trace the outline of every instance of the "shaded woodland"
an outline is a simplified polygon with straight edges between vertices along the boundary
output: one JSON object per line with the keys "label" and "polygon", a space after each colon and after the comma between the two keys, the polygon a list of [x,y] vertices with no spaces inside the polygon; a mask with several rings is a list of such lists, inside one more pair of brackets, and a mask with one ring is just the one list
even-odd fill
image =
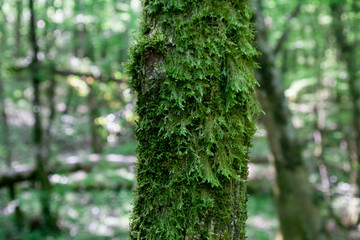
{"label": "shaded woodland", "polygon": [[[12,1],[0,0],[0,239],[129,239],[129,223],[134,200],[136,156],[143,154],[142,147],[137,148],[135,129],[139,117],[136,112],[137,102],[145,104],[131,89],[132,82],[126,69],[130,45],[141,42],[139,37],[142,5],[140,0],[16,0]],[[359,196],[360,178],[360,46],[360,2],[356,0],[339,1],[335,0],[301,1],[271,0],[251,0],[254,46],[260,52],[254,59],[259,66],[255,70],[255,77],[259,85],[256,89],[256,96],[263,112],[256,123],[257,128],[250,151],[249,172],[247,183],[247,215],[246,234],[249,240],[319,240],[323,239],[346,240],[360,239],[360,200]],[[197,35],[189,39],[197,47],[201,45]],[[229,117],[240,116],[242,112],[235,109]],[[192,105],[184,104],[190,112]],[[146,132],[142,139],[148,139]],[[174,129],[182,127],[174,124]]]}

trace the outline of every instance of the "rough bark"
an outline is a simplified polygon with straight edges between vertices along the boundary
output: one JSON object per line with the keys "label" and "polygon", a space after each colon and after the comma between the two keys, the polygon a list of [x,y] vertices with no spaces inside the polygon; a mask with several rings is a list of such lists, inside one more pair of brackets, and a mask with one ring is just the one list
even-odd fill
{"label": "rough bark", "polygon": [[253,116],[257,113],[258,107],[253,95],[256,83],[252,71],[254,64],[252,59],[256,52],[252,46],[253,35],[250,25],[250,9],[246,0],[223,1],[211,0],[189,1],[178,0],[172,1],[165,0],[153,1],[145,0],[141,36],[132,50],[128,73],[132,76],[132,87],[138,94],[138,108],[139,120],[136,132],[138,141],[137,187],[131,224],[131,239],[167,239],[176,240],[205,239],[242,240],[246,238],[245,223],[247,217],[246,202],[246,188],[248,153],[251,138],[255,130]]}
{"label": "rough bark", "polygon": [[275,194],[277,202],[277,207],[282,235],[284,240],[308,240],[321,239],[322,221],[319,210],[313,201],[313,189],[309,182],[307,172],[302,155],[302,148],[298,140],[296,130],[292,124],[291,115],[289,110],[287,101],[284,95],[284,88],[282,82],[281,75],[275,65],[275,55],[274,51],[269,45],[267,38],[267,31],[264,25],[264,20],[261,11],[261,6],[257,6],[256,19],[258,48],[261,52],[258,61],[260,65],[260,69],[256,71],[256,76],[261,86],[258,92],[259,99],[263,109],[266,113],[265,120],[265,126],[268,132],[267,136],[271,151],[274,157],[274,161],[276,172],[276,183]]}

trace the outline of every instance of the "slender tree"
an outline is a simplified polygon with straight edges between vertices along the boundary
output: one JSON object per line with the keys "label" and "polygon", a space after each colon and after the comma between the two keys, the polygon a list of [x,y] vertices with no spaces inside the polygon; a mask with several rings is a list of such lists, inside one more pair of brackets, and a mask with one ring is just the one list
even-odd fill
{"label": "slender tree", "polygon": [[22,0],[17,0],[16,3],[17,13],[16,17],[15,30],[15,47],[16,45],[15,53],[15,57],[20,57],[21,55],[21,25],[22,15],[23,11]]}
{"label": "slender tree", "polygon": [[[89,111],[89,125],[91,136],[90,143],[92,152],[97,154],[101,154],[104,149],[104,143],[100,127],[96,122],[96,119],[100,116],[99,109],[100,102],[99,100],[98,93],[97,84],[89,84],[89,93],[87,97],[87,104]],[[81,22],[78,22],[74,31],[74,37],[75,41],[74,48],[74,56],[79,58],[83,58],[87,57],[93,61],[95,61],[93,53],[93,48],[91,44],[90,38],[85,23]],[[80,0],[75,0],[75,12],[78,14],[84,14],[86,9],[84,2]]]}
{"label": "slender tree", "polygon": [[[51,158],[52,131],[53,126],[56,118],[56,110],[55,106],[56,104],[55,100],[56,96],[57,81],[53,72],[49,71],[46,75],[48,86],[47,90],[46,88],[49,115],[47,119],[48,121],[47,125],[44,128],[44,132],[43,141],[44,143],[42,147],[43,149],[43,156],[44,162],[50,162]],[[46,28],[44,32],[44,38],[51,36],[55,26],[52,26],[53,24],[47,16],[43,17]],[[48,57],[52,46],[54,45],[54,38],[45,42],[44,51],[46,56]],[[54,5],[54,0],[46,1],[45,8],[46,11]],[[50,70],[54,68],[55,63],[51,62],[48,58],[49,62],[49,66]]]}
{"label": "slender tree", "polygon": [[[289,35],[289,30],[285,31],[274,49],[271,47],[268,40],[268,33],[264,23],[262,0],[257,0],[256,20],[257,32],[257,39],[258,47],[262,54],[258,59],[260,67],[256,75],[261,87],[258,93],[261,105],[266,113],[265,122],[269,145],[274,158],[274,162],[276,173],[276,183],[275,194],[277,202],[277,207],[281,230],[284,240],[307,240],[322,239],[322,218],[318,208],[313,200],[313,196],[314,190],[308,180],[308,174],[302,154],[302,147],[297,136],[297,132],[292,123],[291,114],[284,93],[284,87],[282,82],[281,75],[275,64],[276,55],[279,51]],[[289,17],[294,18],[300,10],[298,6]]]}
{"label": "slender tree", "polygon": [[[344,7],[346,6],[342,1],[332,0],[330,3],[330,8],[333,19],[332,24],[333,32],[341,61],[345,64],[345,68],[347,72],[349,95],[352,107],[352,127],[350,135],[350,157],[353,164],[353,172],[356,177],[350,176],[356,179],[356,184],[358,188],[358,198],[360,194],[359,190],[360,188],[360,90],[359,66],[357,51],[359,45],[358,38],[353,41],[350,40],[347,35],[347,31],[349,31],[349,26],[347,26],[342,17],[345,12]],[[352,6],[354,12],[359,11],[356,5],[357,1],[353,1]],[[360,217],[358,216],[358,223],[360,223]],[[353,221],[350,225],[355,224]],[[357,29],[353,29],[355,33]],[[355,213],[351,213],[348,215],[352,215]]]}
{"label": "slender tree", "polygon": [[241,240],[246,238],[245,223],[247,218],[246,201],[246,188],[248,153],[252,136],[255,131],[253,117],[258,113],[258,105],[253,95],[256,84],[253,74],[255,50],[252,45],[253,34],[250,23],[251,13],[247,0],[201,0],[197,1],[187,0],[159,0],[155,1],[143,0],[143,20],[141,28],[141,35],[132,49],[128,71],[132,78],[132,87],[138,94],[138,108],[139,120],[136,132],[138,141],[137,186],[131,225],[131,239],[208,239]]}
{"label": "slender tree", "polygon": [[[2,54],[6,46],[7,39],[6,28],[5,23],[0,29],[0,35],[1,33],[0,41],[4,43],[0,47],[0,100],[1,116],[2,136],[0,136],[3,140],[5,151],[5,159],[7,167],[11,169],[13,165],[12,162],[12,142],[10,136],[10,127],[8,121],[8,117],[6,112],[5,95],[5,89],[2,72],[1,70],[2,66],[2,61],[3,57]],[[18,228],[22,228],[23,224],[23,215],[18,202],[15,208],[15,223]],[[16,201],[16,191],[15,184],[11,184],[8,186],[10,201]],[[1,8],[3,3],[4,2],[0,1],[0,16],[1,21],[6,22],[6,18],[5,13],[3,13]]]}
{"label": "slender tree", "polygon": [[34,118],[35,120],[33,136],[34,138],[34,143],[36,150],[36,172],[38,180],[41,186],[40,198],[43,218],[44,218],[45,224],[48,229],[55,230],[56,228],[55,218],[52,215],[50,207],[51,199],[51,184],[46,173],[47,165],[46,156],[44,145],[44,133],[42,125],[41,112],[40,87],[41,83],[40,72],[40,64],[38,58],[39,48],[37,42],[35,23],[34,0],[29,0],[29,5],[31,17],[30,18],[30,25],[29,27],[30,31],[29,35],[32,52],[33,56],[31,66],[30,64],[30,69],[32,73],[32,84],[34,89],[33,110]]}

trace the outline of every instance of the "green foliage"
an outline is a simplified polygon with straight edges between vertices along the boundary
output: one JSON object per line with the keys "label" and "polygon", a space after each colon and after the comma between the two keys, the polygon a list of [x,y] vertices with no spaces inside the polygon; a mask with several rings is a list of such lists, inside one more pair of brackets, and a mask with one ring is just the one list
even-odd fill
{"label": "green foliage", "polygon": [[[245,205],[234,206],[234,199],[245,199],[231,191],[231,184],[243,192],[247,171],[247,151],[253,126],[249,120],[258,107],[252,101],[253,82],[251,57],[256,53],[249,45],[252,37],[247,21],[250,16],[244,11],[230,10],[230,4],[240,10],[245,3],[238,0],[232,1],[144,0],[145,10],[141,33],[133,50],[129,68],[134,90],[140,94],[138,110],[141,114],[138,127],[139,147],[139,187],[132,227],[133,236],[142,228],[141,234],[152,233],[153,239],[169,239],[199,233],[195,238],[229,238],[228,219],[245,218]],[[38,37],[41,85],[42,117],[45,128],[49,121],[49,86],[53,76],[57,84],[53,99],[57,112],[50,131],[52,135],[50,166],[63,165],[65,156],[87,156],[90,151],[91,131],[89,118],[88,97],[90,87],[94,90],[98,112],[94,122],[100,133],[97,137],[107,139],[104,154],[133,154],[136,146],[133,134],[135,96],[130,96],[122,64],[127,58],[127,48],[132,39],[130,34],[137,26],[140,7],[137,0],[62,0],[42,1],[35,1],[36,32]],[[285,92],[302,147],[312,183],[318,187],[322,180],[318,172],[317,160],[323,158],[328,171],[332,199],[329,203],[338,214],[345,211],[337,202],[341,199],[347,206],[348,184],[352,178],[347,170],[357,167],[348,160],[352,150],[353,116],[346,64],[340,62],[340,52],[333,40],[333,21],[340,19],[346,30],[343,40],[350,42],[359,59],[359,0],[302,0],[300,13],[295,19],[288,20],[299,1],[277,0],[263,0],[263,12],[269,35],[267,40],[273,48],[289,27],[291,31],[274,64],[282,71]],[[29,229],[29,219],[40,214],[38,184],[18,183],[16,188],[17,196],[26,221],[23,231],[16,230],[12,205],[6,188],[0,189],[0,239],[126,239],[133,179],[118,164],[102,161],[90,173],[78,172],[73,175],[62,169],[55,169],[57,177],[65,178],[85,177],[68,183],[54,183],[54,196],[51,203],[58,215],[61,234],[45,237],[43,232]],[[28,39],[29,25],[29,10],[28,1],[17,0],[9,1],[0,0],[1,78],[4,84],[4,102],[8,116],[13,165],[16,169],[22,165],[33,166],[36,151],[32,143],[32,107],[33,91],[30,80],[31,72],[28,68],[32,58]],[[274,239],[277,225],[267,225],[275,219],[272,196],[262,198],[250,196],[248,209],[249,215],[247,234],[249,239]],[[271,133],[259,130],[250,156],[255,159],[270,154],[264,138]],[[107,238],[99,233],[108,223],[108,218],[120,218],[108,228],[114,230],[112,237]],[[329,4],[338,4],[344,11],[339,18],[331,16]],[[0,161],[9,150],[4,144],[4,135],[0,127]],[[208,217],[212,219],[212,234],[222,228],[224,232],[212,237],[205,229]],[[321,124],[322,143],[315,143],[311,137]],[[9,172],[3,160],[0,166],[0,174]],[[101,216],[90,214],[95,207],[101,209]],[[259,218],[267,224],[256,224],[259,214],[266,215]],[[55,74],[52,69],[64,70],[66,74]],[[321,196],[316,195],[321,204],[325,205]],[[322,150],[322,156],[317,155],[320,146]],[[97,229],[90,231],[95,221]],[[89,78],[80,73],[94,75]]]}
{"label": "green foliage", "polygon": [[275,234],[278,224],[276,219],[273,218],[276,216],[276,212],[274,200],[272,196],[260,195],[250,195],[248,205],[249,218],[247,222],[247,227],[248,239],[265,240],[271,240],[276,239]]}
{"label": "green foliage", "polygon": [[121,147],[118,146],[114,147],[110,147],[105,150],[105,154],[115,154],[130,155],[134,155],[137,145],[136,141],[132,139],[131,139],[121,144]]}
{"label": "green foliage", "polygon": [[[49,233],[46,229],[38,228],[30,229],[29,225],[23,227],[22,231],[18,231],[11,223],[13,219],[11,215],[3,214],[0,215],[0,239],[47,240],[63,240],[67,239],[82,240],[100,240],[109,239],[128,240],[127,228],[129,215],[130,205],[133,195],[131,191],[125,189],[121,191],[108,188],[101,191],[93,189],[91,185],[83,185],[83,189],[76,189],[73,185],[61,184],[55,184],[53,190],[54,198],[51,205],[58,210],[59,223],[64,231],[56,235]],[[37,200],[39,192],[32,189],[28,191],[24,190],[19,196],[20,202],[27,214],[27,218],[30,223],[41,219],[36,215],[40,207]],[[5,199],[0,199],[0,204],[4,203]],[[4,196],[5,192],[0,192]]]}
{"label": "green foliage", "polygon": [[141,35],[132,49],[128,72],[132,79],[132,87],[138,94],[138,103],[137,112],[140,116],[136,132],[139,143],[137,150],[139,161],[137,167],[138,180],[131,227],[131,239],[244,239],[246,214],[245,186],[248,156],[251,138],[255,131],[253,118],[259,110],[253,94],[256,83],[253,74],[254,63],[252,59],[257,53],[252,46],[253,33],[249,23],[251,15],[247,1],[158,1],[144,1],[144,17],[141,30]]}

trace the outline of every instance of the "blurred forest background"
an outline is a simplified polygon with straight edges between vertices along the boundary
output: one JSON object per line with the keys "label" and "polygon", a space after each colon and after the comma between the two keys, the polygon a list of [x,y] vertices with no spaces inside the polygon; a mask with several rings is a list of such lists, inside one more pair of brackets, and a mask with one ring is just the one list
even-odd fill
{"label": "blurred forest background", "polygon": [[[128,239],[128,227],[135,180],[134,168],[136,143],[134,131],[136,98],[129,89],[124,67],[129,46],[132,42],[141,16],[141,2],[136,0],[0,0],[0,218],[0,239]],[[360,129],[360,0],[315,0],[309,1],[267,0],[254,0],[254,21],[257,34],[256,43],[261,54],[257,60],[261,68],[256,70],[256,76],[260,84],[257,94],[265,114],[260,117],[249,164],[250,170],[248,185],[248,240],[310,239],[296,237],[319,225],[327,239],[359,239]]]}

